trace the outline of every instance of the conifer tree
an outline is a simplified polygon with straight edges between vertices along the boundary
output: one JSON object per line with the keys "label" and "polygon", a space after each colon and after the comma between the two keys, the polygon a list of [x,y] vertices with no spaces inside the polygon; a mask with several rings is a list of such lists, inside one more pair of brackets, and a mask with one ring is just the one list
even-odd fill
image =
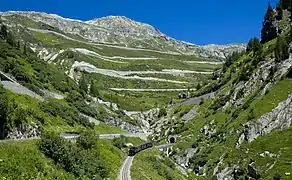
{"label": "conifer tree", "polygon": [[277,6],[276,11],[277,9],[277,14],[276,18],[278,21],[283,19],[283,8],[282,1],[280,1]]}
{"label": "conifer tree", "polygon": [[280,62],[281,61],[289,58],[289,48],[288,44],[285,39],[281,36],[278,36],[275,48],[275,54],[276,62]]}
{"label": "conifer tree", "polygon": [[7,27],[4,25],[2,25],[1,28],[0,33],[0,37],[5,40],[7,39],[7,35],[8,35],[7,31]]}
{"label": "conifer tree", "polygon": [[261,42],[264,43],[265,43],[277,37],[277,30],[273,23],[274,23],[275,20],[274,15],[273,9],[270,3],[269,2],[268,7],[266,14],[264,18],[263,26],[261,32]]}
{"label": "conifer tree", "polygon": [[6,40],[8,44],[12,45],[10,46],[15,46],[15,40],[13,35],[12,32],[8,32],[7,36],[7,40]]}
{"label": "conifer tree", "polygon": [[251,38],[248,43],[246,51],[248,53],[253,51],[253,56],[259,56],[262,52],[262,44],[261,44],[259,39],[255,37],[256,38]]}

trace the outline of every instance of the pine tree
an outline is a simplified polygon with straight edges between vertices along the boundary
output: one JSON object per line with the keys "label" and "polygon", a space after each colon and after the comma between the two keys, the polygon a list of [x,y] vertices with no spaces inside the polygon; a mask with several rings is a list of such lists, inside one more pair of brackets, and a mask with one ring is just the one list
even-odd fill
{"label": "pine tree", "polygon": [[277,6],[276,11],[277,9],[277,14],[276,18],[278,21],[283,19],[283,10],[282,1],[280,1]]}
{"label": "pine tree", "polygon": [[7,36],[7,40],[6,40],[8,44],[12,45],[10,46],[15,46],[15,40],[13,35],[12,32],[8,32]]}
{"label": "pine tree", "polygon": [[280,62],[281,61],[289,58],[289,48],[288,44],[285,39],[281,36],[278,36],[275,48],[275,54],[276,62]]}
{"label": "pine tree", "polygon": [[3,139],[5,136],[5,131],[7,124],[8,107],[8,101],[7,97],[5,93],[5,91],[2,85],[0,85],[0,139]]}
{"label": "pine tree", "polygon": [[5,40],[6,40],[8,35],[7,31],[7,27],[4,25],[2,25],[1,28],[0,33],[0,37]]}
{"label": "pine tree", "polygon": [[261,44],[259,39],[255,37],[256,38],[251,38],[248,43],[246,50],[247,53],[249,53],[253,51],[253,56],[259,56],[262,52],[262,44]]}
{"label": "pine tree", "polygon": [[280,2],[279,2],[282,6],[283,9],[286,9],[291,10],[292,2],[292,0],[280,0]]}
{"label": "pine tree", "polygon": [[261,42],[264,43],[265,43],[277,37],[277,30],[273,23],[275,21],[273,9],[270,3],[269,2],[268,7],[266,14],[264,18],[263,27],[261,31]]}
{"label": "pine tree", "polygon": [[259,39],[255,37],[253,40],[253,48],[254,56],[255,56],[259,57],[262,53],[263,52],[263,48],[262,44],[261,44]]}

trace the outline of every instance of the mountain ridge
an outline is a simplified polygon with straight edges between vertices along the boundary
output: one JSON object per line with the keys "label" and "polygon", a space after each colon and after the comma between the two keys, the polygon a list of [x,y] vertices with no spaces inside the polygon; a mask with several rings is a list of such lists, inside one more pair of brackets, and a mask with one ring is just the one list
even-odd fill
{"label": "mountain ridge", "polygon": [[18,15],[26,17],[35,21],[42,22],[61,30],[65,33],[67,33],[80,36],[89,41],[100,43],[116,44],[128,47],[135,47],[148,49],[168,51],[173,52],[177,52],[182,54],[197,55],[204,57],[223,59],[227,56],[235,51],[241,51],[245,49],[246,45],[244,44],[236,44],[220,45],[212,44],[203,46],[175,39],[163,33],[156,28],[148,24],[135,21],[123,16],[108,16],[86,21],[77,20],[75,19],[65,18],[55,14],[50,14],[42,12],[30,11],[9,11],[5,12],[1,12],[1,16],[7,16]]}

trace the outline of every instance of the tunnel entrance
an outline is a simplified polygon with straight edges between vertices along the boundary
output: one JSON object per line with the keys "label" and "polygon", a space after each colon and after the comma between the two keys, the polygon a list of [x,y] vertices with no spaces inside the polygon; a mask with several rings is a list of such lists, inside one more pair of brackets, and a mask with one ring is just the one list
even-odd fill
{"label": "tunnel entrance", "polygon": [[171,142],[169,143],[175,143],[175,138],[173,137],[171,137],[169,141]]}

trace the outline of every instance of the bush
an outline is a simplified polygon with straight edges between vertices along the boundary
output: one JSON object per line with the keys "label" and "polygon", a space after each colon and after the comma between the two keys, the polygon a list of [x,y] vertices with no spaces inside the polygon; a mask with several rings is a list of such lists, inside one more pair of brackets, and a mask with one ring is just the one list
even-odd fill
{"label": "bush", "polygon": [[278,36],[276,44],[275,51],[276,62],[280,62],[284,60],[289,58],[289,46],[287,42],[282,36]]}
{"label": "bush", "polygon": [[208,161],[208,157],[205,155],[200,154],[190,159],[190,163],[191,163],[196,167],[203,167]]}
{"label": "bush", "polygon": [[[175,170],[175,165],[170,161],[164,161],[154,156],[150,157],[150,159],[152,163],[153,168],[158,172],[158,174],[168,180],[172,180],[174,178],[173,175],[172,171],[171,169]],[[167,165],[169,164],[170,166]],[[169,167],[171,168],[168,168]]]}
{"label": "bush", "polygon": [[166,109],[165,108],[161,108],[159,111],[158,118],[159,118],[163,117],[167,115]]}
{"label": "bush", "polygon": [[66,98],[67,101],[69,102],[74,106],[81,112],[87,115],[92,117],[96,117],[97,113],[96,109],[92,107],[91,107],[87,104],[86,103],[84,99],[86,99],[78,92],[73,90],[73,91],[70,92]]}
{"label": "bush", "polygon": [[202,98],[201,97],[199,105],[203,105],[204,103],[204,99]]}
{"label": "bush", "polygon": [[125,145],[127,142],[127,138],[126,137],[121,135],[119,138],[114,138],[113,141],[114,146],[115,146],[120,149],[121,149],[126,146]]}
{"label": "bush", "polygon": [[94,124],[89,122],[88,118],[84,117],[79,115],[79,113],[77,109],[66,104],[58,101],[56,100],[48,100],[50,101],[42,102],[41,101],[40,106],[41,110],[42,110],[48,114],[56,117],[59,116],[65,120],[66,120],[66,123],[72,126],[75,124],[73,123],[78,123],[86,127],[90,127],[93,128],[94,126]]}
{"label": "bush", "polygon": [[98,140],[97,136],[93,133],[85,132],[81,134],[80,137],[78,137],[76,142],[78,146],[83,148],[84,149],[90,149],[95,148],[97,147],[96,142],[97,144],[97,138]]}
{"label": "bush", "polygon": [[75,144],[60,137],[52,134],[45,134],[41,139],[39,146],[40,150],[48,157],[52,159],[55,163],[59,165],[67,171],[72,173],[76,176],[83,179],[104,179],[108,177],[109,173],[104,161],[101,160],[98,155],[94,150],[85,150],[79,147]]}

